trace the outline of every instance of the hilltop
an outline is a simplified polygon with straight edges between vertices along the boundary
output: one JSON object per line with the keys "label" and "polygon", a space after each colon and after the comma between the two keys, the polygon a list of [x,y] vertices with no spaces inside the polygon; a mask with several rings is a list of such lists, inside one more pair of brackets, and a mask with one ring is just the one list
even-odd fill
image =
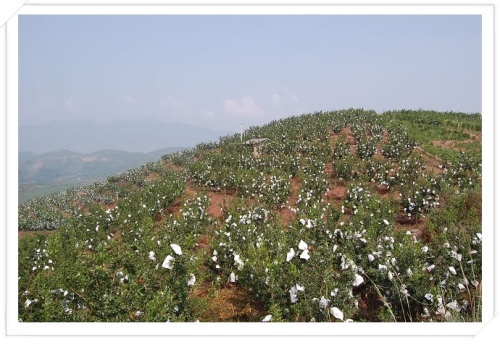
{"label": "hilltop", "polygon": [[109,177],[105,181],[30,201],[19,207],[19,318],[25,321],[380,321],[481,321],[481,115],[404,110],[378,113],[361,109],[347,110],[319,112],[277,120],[245,131],[244,140],[265,139],[257,152],[249,145],[243,145],[239,135],[221,137],[218,142],[202,143],[191,149],[163,155],[159,161]]}

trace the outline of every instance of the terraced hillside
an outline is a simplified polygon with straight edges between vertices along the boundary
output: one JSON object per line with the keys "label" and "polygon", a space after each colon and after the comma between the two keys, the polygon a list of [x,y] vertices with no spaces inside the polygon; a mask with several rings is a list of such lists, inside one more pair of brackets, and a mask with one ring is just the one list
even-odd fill
{"label": "terraced hillside", "polygon": [[159,161],[110,177],[104,182],[33,200],[19,207],[19,319],[23,321],[279,321],[283,322],[322,321],[387,321],[408,322],[433,321],[481,321],[481,116],[477,114],[445,113],[401,110],[379,114],[361,109],[349,109],[340,111],[320,112],[277,120],[263,126],[249,128],[244,134],[245,139],[268,138],[259,148],[241,144],[240,135],[223,137],[217,142],[201,143],[194,149],[166,155]]}

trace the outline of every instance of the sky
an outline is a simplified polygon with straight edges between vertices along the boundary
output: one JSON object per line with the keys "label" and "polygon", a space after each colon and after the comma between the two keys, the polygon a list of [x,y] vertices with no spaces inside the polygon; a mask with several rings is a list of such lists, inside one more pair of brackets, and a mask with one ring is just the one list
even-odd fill
{"label": "sky", "polygon": [[472,15],[242,15],[146,15],[142,16],[100,15],[20,15],[19,20],[19,125],[43,124],[53,121],[86,119],[100,122],[149,118],[238,132],[242,121],[245,127],[264,124],[276,119],[306,113],[352,108],[363,108],[378,111],[405,109],[423,109],[472,113],[481,112],[481,17]]}

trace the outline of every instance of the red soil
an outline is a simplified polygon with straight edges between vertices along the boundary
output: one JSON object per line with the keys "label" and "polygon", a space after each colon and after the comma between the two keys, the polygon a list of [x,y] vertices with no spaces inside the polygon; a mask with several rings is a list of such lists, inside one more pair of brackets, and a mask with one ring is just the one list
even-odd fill
{"label": "red soil", "polygon": [[382,146],[379,142],[377,145],[377,148],[373,157],[376,160],[380,160],[385,159],[382,153],[381,146]]}
{"label": "red soil", "polygon": [[327,192],[324,198],[325,201],[331,200],[334,201],[340,201],[345,197],[347,188],[346,186],[338,185],[332,189]]}
{"label": "red soil", "polygon": [[294,177],[290,179],[291,185],[291,193],[287,201],[287,206],[280,210],[281,218],[282,222],[286,227],[290,224],[295,221],[296,217],[295,213],[288,208],[291,207],[295,207],[297,200],[297,196],[300,190],[302,184],[298,177]]}
{"label": "red soil", "polygon": [[161,176],[157,173],[156,172],[152,172],[145,177],[145,181],[149,181],[156,180],[160,179]]}
{"label": "red soil", "polygon": [[209,192],[209,196],[211,201],[211,204],[207,210],[207,212],[213,219],[222,218],[223,214],[223,209],[224,205],[229,206],[236,197],[235,195],[227,194],[223,193]]}
{"label": "red soil", "polygon": [[327,176],[332,176],[334,172],[333,166],[331,162],[327,162],[329,163],[326,163],[325,170],[324,169],[325,174],[329,175]]}
{"label": "red soil", "polygon": [[223,322],[237,322],[242,321],[259,322],[268,314],[262,302],[256,298],[253,294],[237,283],[226,283],[224,287],[216,291],[213,298],[208,298],[211,287],[211,283],[207,282],[193,290],[192,297],[207,300],[207,310],[198,318],[202,322],[212,322],[216,321]]}
{"label": "red soil", "polygon": [[203,234],[205,235],[202,235],[198,238],[197,243],[196,251],[202,250],[207,249],[205,250],[209,250],[211,249],[211,245],[209,243],[209,238],[207,234]]}
{"label": "red soil", "polygon": [[281,215],[281,219],[284,226],[287,226],[294,222],[296,219],[296,214],[287,207],[285,207],[280,211]]}
{"label": "red soil", "polygon": [[292,194],[297,193],[300,189],[302,184],[298,177],[292,177],[290,181],[291,181]]}
{"label": "red soil", "polygon": [[346,138],[346,142],[350,144],[351,145],[355,145],[357,144],[356,140],[353,135],[350,129],[350,127],[344,127],[339,134],[340,135],[344,134]]}
{"label": "red soil", "polygon": [[168,168],[172,168],[174,171],[178,171],[183,169],[183,167],[175,165],[171,160],[167,160],[169,161],[164,162],[164,167],[168,169]]}
{"label": "red soil", "polygon": [[388,144],[390,140],[390,137],[387,130],[385,130],[384,133],[382,140],[383,145],[384,144]]}
{"label": "red soil", "polygon": [[395,225],[396,231],[403,231],[405,232],[410,231],[416,238],[425,242],[430,242],[430,236],[429,232],[427,228],[428,219],[425,217],[420,217],[416,223],[411,220],[404,220],[406,214],[401,213],[399,218]]}
{"label": "red soil", "polygon": [[439,167],[443,162],[443,161],[440,157],[433,155],[419,147],[416,147],[416,150],[422,153],[422,156],[426,165],[426,172],[429,173],[433,173],[436,175],[442,172],[443,170]]}
{"label": "red soil", "polygon": [[18,239],[25,237],[32,237],[40,234],[41,235],[47,236],[52,234],[57,232],[55,231],[34,231],[28,230],[30,231],[20,230],[22,229],[18,230]]}

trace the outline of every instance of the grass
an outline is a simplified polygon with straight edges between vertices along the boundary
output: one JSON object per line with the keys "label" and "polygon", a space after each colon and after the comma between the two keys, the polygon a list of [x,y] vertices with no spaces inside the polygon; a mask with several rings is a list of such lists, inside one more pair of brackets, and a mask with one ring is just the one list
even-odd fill
{"label": "grass", "polygon": [[407,128],[410,135],[412,137],[421,144],[426,143],[433,141],[439,141],[450,140],[461,141],[471,139],[471,137],[468,133],[461,131],[447,129],[446,127],[437,126],[417,123],[409,121],[402,121],[404,126]]}
{"label": "grass", "polygon": [[422,148],[433,155],[437,156],[446,161],[455,161],[459,160],[460,157],[459,152],[452,149],[445,148],[428,143],[429,144],[424,144],[423,143]]}
{"label": "grass", "polygon": [[477,143],[456,143],[456,147],[460,149],[461,150],[469,152],[475,154],[481,154],[482,150],[482,145]]}

